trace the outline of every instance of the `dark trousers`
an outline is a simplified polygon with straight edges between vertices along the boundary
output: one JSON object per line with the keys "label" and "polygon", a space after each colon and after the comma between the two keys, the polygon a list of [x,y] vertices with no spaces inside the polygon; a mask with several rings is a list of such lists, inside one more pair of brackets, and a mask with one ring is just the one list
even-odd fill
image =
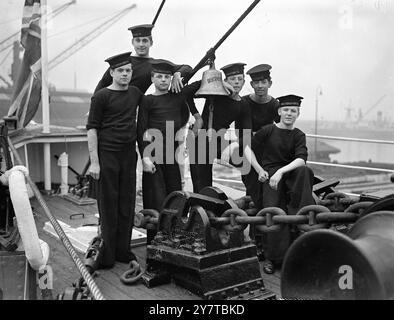
{"label": "dark trousers", "polygon": [[[154,209],[160,212],[162,209],[165,198],[173,191],[182,191],[182,182],[180,170],[178,163],[176,161],[175,152],[179,146],[177,141],[174,141],[174,150],[173,159],[175,163],[169,164],[159,164],[155,163],[156,170],[155,173],[143,172],[142,180],[143,202],[144,209]],[[150,244],[157,232],[156,230],[148,229],[147,232],[147,244]],[[166,155],[165,143],[163,143],[163,155]]]}
{"label": "dark trousers", "polygon": [[130,244],[135,211],[136,159],[135,143],[133,146],[122,151],[111,151],[99,150],[100,174],[100,178],[98,182],[98,205],[101,227],[101,232],[104,243],[104,250],[101,262],[102,267],[112,267],[116,261],[128,263],[134,257],[130,250]]}
{"label": "dark trousers", "polygon": [[199,193],[203,188],[208,186],[212,186],[212,169],[213,165],[211,164],[190,164],[190,169],[193,186],[193,192],[195,193]]}
{"label": "dark trousers", "polygon": [[155,164],[156,168],[156,173],[143,172],[142,182],[143,198],[143,204],[144,208],[148,209],[154,209],[160,212],[162,208],[163,203],[165,199],[171,192],[176,191],[182,190],[181,178],[179,166],[176,162],[175,164]]}
{"label": "dark trousers", "polygon": [[[296,214],[299,209],[307,205],[315,204],[312,194],[313,180],[314,175],[312,170],[304,165],[303,167],[299,167],[292,171],[284,174],[278,186],[278,190],[274,190],[269,186],[269,182],[260,183],[262,198],[257,200],[257,203],[263,204],[257,208],[278,207],[283,209],[287,214],[292,215]],[[274,262],[278,263],[282,262],[285,254],[291,243],[290,230],[289,226],[285,225],[282,230],[283,231],[272,233],[264,233],[262,236],[262,247],[264,251],[265,258]]]}
{"label": "dark trousers", "polygon": [[189,151],[190,166],[190,170],[193,186],[193,192],[197,193],[201,191],[204,187],[212,186],[212,171],[214,159],[220,159],[221,155],[222,149],[221,139],[225,139],[220,137],[216,138],[215,143],[208,141],[208,138],[203,135],[196,138],[188,140],[188,144],[191,143],[193,144],[192,149],[195,152],[190,152],[191,149],[188,145]]}
{"label": "dark trousers", "polygon": [[249,173],[245,174],[246,175],[241,175],[241,178],[246,189],[246,195],[248,195],[252,197],[252,199],[262,199],[262,194],[261,196],[260,191],[258,177],[257,172],[255,171],[253,167],[251,167]]}

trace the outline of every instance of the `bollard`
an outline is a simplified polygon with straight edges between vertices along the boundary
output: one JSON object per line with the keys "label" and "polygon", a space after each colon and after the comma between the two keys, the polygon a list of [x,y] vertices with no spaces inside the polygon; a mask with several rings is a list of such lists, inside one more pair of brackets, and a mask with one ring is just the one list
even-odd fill
{"label": "bollard", "polygon": [[63,195],[67,194],[69,189],[68,182],[68,154],[64,152],[60,155],[60,156],[58,160],[58,166],[62,167],[61,168],[61,177],[60,194]]}

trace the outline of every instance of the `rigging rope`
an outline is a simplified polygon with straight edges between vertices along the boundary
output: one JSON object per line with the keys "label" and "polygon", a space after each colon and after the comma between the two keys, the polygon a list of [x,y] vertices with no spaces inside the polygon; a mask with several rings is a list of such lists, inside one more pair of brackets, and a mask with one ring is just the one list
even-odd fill
{"label": "rigging rope", "polygon": [[[91,293],[95,300],[105,300],[105,298],[98,287],[93,278],[77,254],[73,246],[58,222],[54,216],[51,213],[40,192],[35,184],[31,179],[30,176],[26,176],[27,181],[31,187],[37,199],[44,211],[47,217],[53,226],[58,235],[70,256],[77,267],[79,271],[86,283]],[[18,153],[12,143],[12,142],[8,136],[8,143],[12,153],[15,159],[18,164],[23,165]]]}

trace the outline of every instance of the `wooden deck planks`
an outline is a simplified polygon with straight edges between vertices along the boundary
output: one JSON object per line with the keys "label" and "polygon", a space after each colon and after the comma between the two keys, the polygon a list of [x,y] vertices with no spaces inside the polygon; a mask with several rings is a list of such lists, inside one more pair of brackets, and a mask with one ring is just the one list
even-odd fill
{"label": "wooden deck planks", "polygon": [[[62,292],[67,287],[71,287],[73,282],[74,282],[81,276],[67,251],[59,239],[54,237],[43,230],[44,225],[48,220],[43,210],[40,206],[37,201],[33,200],[32,204],[37,214],[36,219],[37,228],[40,239],[48,243],[50,248],[50,252],[48,264],[52,267],[54,277],[53,286],[54,286],[53,291],[54,296]],[[59,219],[59,213],[61,209],[54,209],[56,201],[52,201],[49,197],[44,197],[52,214]],[[79,254],[80,258],[82,258],[84,254]]]}
{"label": "wooden deck planks", "polygon": [[278,296],[280,296],[280,272],[278,271],[271,275],[265,274],[262,268],[262,263],[260,263],[260,268],[265,287],[273,292]]}
{"label": "wooden deck planks", "polygon": [[[64,222],[73,227],[77,227],[87,223],[97,223],[98,219],[94,216],[98,211],[96,205],[77,206],[59,196],[46,197],[47,203],[51,211],[51,213]],[[78,214],[83,213],[85,217],[76,216],[75,218],[69,218],[74,214]]]}
{"label": "wooden deck planks", "polygon": [[[107,299],[124,300],[128,299],[143,300],[182,300],[201,299],[187,290],[172,283],[150,289],[140,282],[134,285],[126,285],[120,282],[120,275],[127,270],[127,264],[117,263],[114,268],[107,270],[99,270],[98,275],[95,280],[102,293]],[[67,286],[71,286],[80,276],[79,272],[70,257],[60,240],[55,238],[43,231],[44,222],[48,221],[43,210],[36,201],[33,200],[32,204],[38,214],[36,218],[37,226],[40,238],[48,243],[51,249],[49,264],[52,268],[54,273],[54,295],[61,293]],[[97,205],[78,206],[60,197],[46,196],[45,199],[52,214],[58,219],[74,227],[78,227],[86,223],[91,223],[92,218],[97,211]],[[278,271],[271,275],[265,274],[262,269],[262,264],[260,264],[261,272],[266,288],[280,296],[280,274]],[[145,268],[146,246],[140,246],[132,249],[141,263],[142,268]],[[69,219],[70,215],[79,212],[85,212],[85,218],[75,219]],[[140,201],[137,200],[136,211],[141,209]],[[79,254],[82,259],[83,255]]]}

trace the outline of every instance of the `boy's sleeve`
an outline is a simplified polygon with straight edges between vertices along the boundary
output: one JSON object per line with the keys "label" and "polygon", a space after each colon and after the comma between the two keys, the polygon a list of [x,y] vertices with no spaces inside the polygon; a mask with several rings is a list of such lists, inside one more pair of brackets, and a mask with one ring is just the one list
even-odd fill
{"label": "boy's sleeve", "polygon": [[295,158],[300,158],[304,160],[305,161],[307,161],[308,153],[306,143],[306,137],[304,133],[300,131],[299,132],[295,137]]}
{"label": "boy's sleeve", "polygon": [[140,106],[145,96],[139,88],[135,86],[130,85],[129,88],[130,91],[130,88],[134,88],[132,89],[134,90],[138,93],[135,93],[139,96],[138,101],[138,106]]}
{"label": "boy's sleeve", "polygon": [[91,103],[86,128],[87,130],[92,129],[100,129],[101,127],[103,118],[105,103],[101,95],[94,94],[91,99]]}
{"label": "boy's sleeve", "polygon": [[201,85],[201,80],[192,83],[186,86],[182,89],[182,93],[185,97],[190,113],[193,115],[197,113],[198,113],[194,100],[194,96],[196,92],[197,92]]}
{"label": "boy's sleeve", "polygon": [[[246,101],[242,100],[243,101],[241,110],[240,117],[235,120],[235,129],[238,129],[238,138],[240,146],[242,149],[248,144],[250,144],[250,140],[245,138],[248,138],[244,135],[248,133],[249,137],[250,137],[252,133],[252,122],[250,109],[249,105]],[[248,130],[249,131],[244,131],[244,130]]]}
{"label": "boy's sleeve", "polygon": [[138,146],[141,158],[143,158],[143,153],[146,146],[149,145],[149,141],[144,141],[144,135],[147,129],[148,129],[149,113],[149,98],[146,96],[142,96],[138,111],[137,130],[137,138]]}
{"label": "boy's sleeve", "polygon": [[185,97],[186,98],[194,97],[195,93],[197,92],[201,85],[201,80],[199,80],[187,85],[182,89],[182,93]]}
{"label": "boy's sleeve", "polygon": [[260,150],[263,148],[266,141],[272,129],[271,125],[266,125],[255,133],[255,134],[252,138],[252,143],[251,141],[252,149],[255,153],[257,151],[255,150]]}

